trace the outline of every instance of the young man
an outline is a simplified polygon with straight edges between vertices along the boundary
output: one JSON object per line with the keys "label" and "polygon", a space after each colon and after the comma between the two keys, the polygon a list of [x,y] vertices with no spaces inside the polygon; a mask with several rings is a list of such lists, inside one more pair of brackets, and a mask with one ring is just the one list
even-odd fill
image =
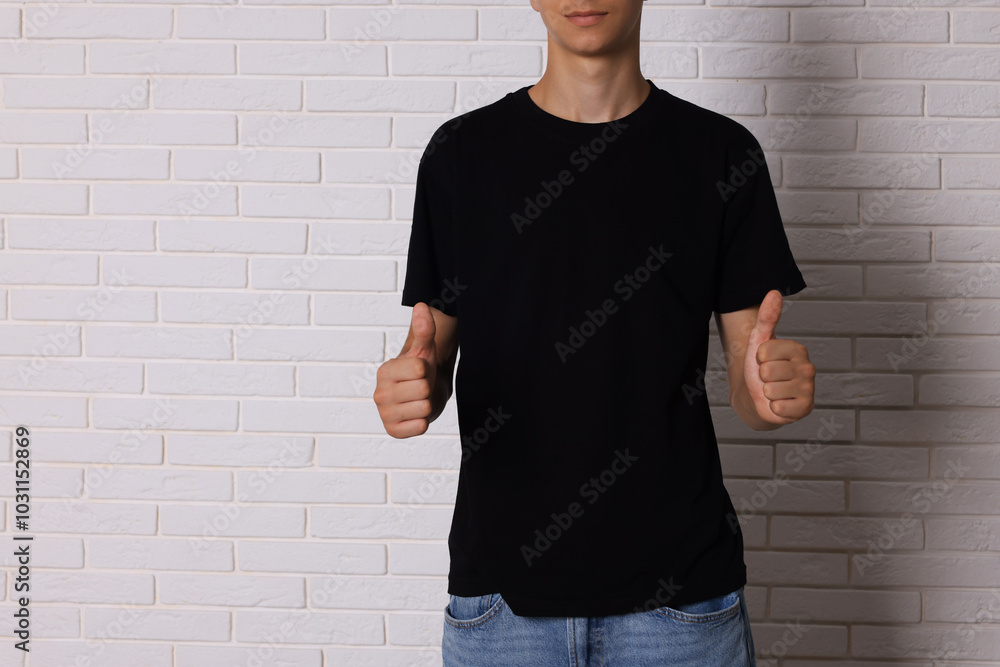
{"label": "young man", "polygon": [[754,666],[753,644],[743,592],[746,576],[740,523],[725,487],[704,383],[710,318],[714,314],[727,361],[730,403],[738,416],[754,430],[769,430],[805,417],[812,409],[814,368],[802,343],[775,337],[783,297],[807,287],[789,249],[760,143],[738,122],[673,96],[639,73],[639,30],[642,0],[530,0],[548,29],[548,65],[541,80],[442,124],[421,157],[402,304],[413,306],[410,332],[401,354],[380,367],[374,398],[388,434],[400,439],[424,433],[452,395],[452,374],[460,342],[462,352],[456,382],[462,454],[455,509],[448,543],[451,560],[442,647],[445,667],[503,667],[687,665],[697,667]]}

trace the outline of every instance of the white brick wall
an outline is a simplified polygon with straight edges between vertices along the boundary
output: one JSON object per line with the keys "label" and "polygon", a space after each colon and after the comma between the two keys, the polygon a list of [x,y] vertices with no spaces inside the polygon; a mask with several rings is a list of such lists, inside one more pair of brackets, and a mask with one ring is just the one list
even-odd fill
{"label": "white brick wall", "polygon": [[[546,29],[526,2],[300,4],[243,3],[29,4],[0,1],[0,399],[4,556],[0,665],[202,667],[225,664],[309,667],[438,665],[448,561],[447,540],[460,456],[454,400],[423,437],[398,442],[385,435],[371,399],[377,365],[399,352],[411,311],[400,306],[416,161],[439,122],[537,80],[544,70]],[[997,2],[833,0],[719,0],[708,4],[646,0],[642,28],[642,73],[674,94],[741,121],[765,148],[791,245],[810,287],[787,302],[778,335],[804,341],[817,368],[817,408],[807,419],[774,432],[752,432],[726,406],[725,377],[714,325],[708,383],[729,491],[744,523],[750,581],[747,590],[759,664],[798,667],[899,664],[1000,665],[1000,234],[1000,15]],[[14,471],[11,432],[18,423],[33,428],[31,659],[12,648]]]}

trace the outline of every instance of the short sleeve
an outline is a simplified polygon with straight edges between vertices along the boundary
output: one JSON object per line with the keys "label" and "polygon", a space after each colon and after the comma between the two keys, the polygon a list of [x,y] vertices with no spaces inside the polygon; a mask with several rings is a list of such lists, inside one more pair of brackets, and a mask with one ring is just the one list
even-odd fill
{"label": "short sleeve", "polygon": [[718,313],[730,312],[760,304],[769,291],[776,289],[786,296],[799,292],[807,286],[792,254],[784,229],[763,151],[755,137],[741,125],[741,130],[728,146],[725,178],[717,183],[717,189],[724,202],[725,211],[721,236],[714,297],[713,310]]}
{"label": "short sleeve", "polygon": [[412,221],[408,250],[406,273],[402,290],[401,305],[413,306],[422,301],[451,316],[457,316],[459,284],[455,268],[455,250],[452,212],[454,203],[448,187],[448,176],[445,170],[443,144],[432,138],[421,158],[417,170]]}

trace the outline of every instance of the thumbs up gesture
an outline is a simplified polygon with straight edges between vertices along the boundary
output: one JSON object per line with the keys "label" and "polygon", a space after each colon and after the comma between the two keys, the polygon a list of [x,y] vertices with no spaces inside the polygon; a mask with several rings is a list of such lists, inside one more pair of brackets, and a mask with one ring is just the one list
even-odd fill
{"label": "thumbs up gesture", "polygon": [[783,301],[781,293],[777,290],[771,290],[765,297],[759,308],[756,323],[750,332],[744,359],[744,381],[757,413],[762,420],[774,424],[787,424],[803,418],[812,411],[814,404],[814,386],[815,368],[809,360],[807,348],[797,341],[776,338],[775,329],[780,317]]}
{"label": "thumbs up gesture", "polygon": [[411,317],[411,329],[413,336],[409,348],[405,347],[398,357],[385,362],[378,368],[376,387],[373,397],[387,433],[394,438],[404,438],[424,434],[435,415],[434,395],[436,391],[438,364],[435,339],[436,325],[429,306],[422,301],[413,306]]}

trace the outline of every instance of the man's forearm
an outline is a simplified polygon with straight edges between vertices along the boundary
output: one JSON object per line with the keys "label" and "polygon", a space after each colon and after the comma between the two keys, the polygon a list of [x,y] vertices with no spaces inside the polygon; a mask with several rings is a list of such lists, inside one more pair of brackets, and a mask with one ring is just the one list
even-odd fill
{"label": "man's forearm", "polygon": [[730,400],[731,406],[743,422],[749,426],[754,430],[760,431],[773,430],[778,428],[782,425],[765,421],[759,417],[753,403],[745,383],[741,381],[735,392],[731,393]]}
{"label": "man's forearm", "polygon": [[439,366],[436,375],[436,384],[432,392],[431,400],[432,402],[432,412],[427,422],[431,423],[437,419],[443,411],[452,394],[452,379],[445,368]]}

